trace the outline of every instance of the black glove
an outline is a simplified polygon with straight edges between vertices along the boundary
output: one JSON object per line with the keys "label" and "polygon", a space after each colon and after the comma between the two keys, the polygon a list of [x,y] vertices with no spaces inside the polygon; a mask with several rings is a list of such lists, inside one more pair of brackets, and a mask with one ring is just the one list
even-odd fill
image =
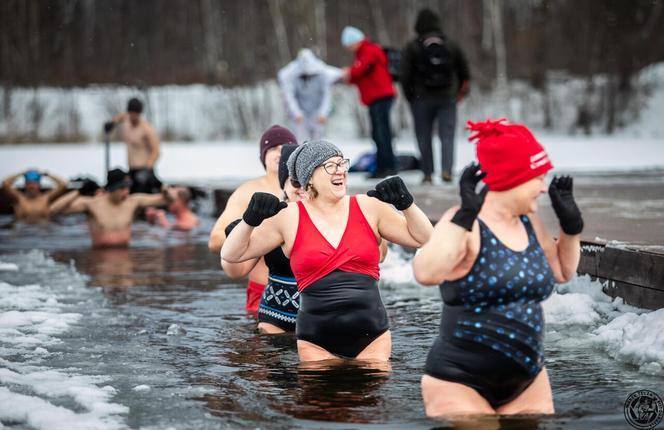
{"label": "black glove", "polygon": [[479,213],[484,202],[487,193],[489,190],[486,184],[478,194],[475,190],[477,185],[486,175],[486,172],[479,173],[481,166],[475,163],[472,163],[466,167],[462,173],[459,184],[460,188],[461,203],[461,207],[455,214],[450,221],[469,231],[472,231],[473,224]]}
{"label": "black glove", "polygon": [[261,224],[263,220],[271,217],[277,214],[281,210],[287,207],[287,203],[279,200],[277,197],[269,193],[257,192],[254,193],[244,214],[242,219],[249,225],[255,227]]}
{"label": "black glove", "polygon": [[384,202],[394,205],[396,209],[402,211],[410,207],[413,203],[413,197],[400,177],[396,176],[385,179],[377,184],[376,184],[375,189],[367,192],[368,197],[374,197]]}
{"label": "black glove", "polygon": [[109,133],[114,129],[115,125],[116,124],[112,121],[108,121],[104,123],[104,131],[105,133]]}
{"label": "black glove", "polygon": [[559,178],[555,176],[550,184],[548,192],[552,203],[553,208],[559,220],[562,231],[569,235],[576,235],[582,232],[584,225],[581,213],[575,202],[572,190],[573,186],[573,179],[569,176],[563,176]]}
{"label": "black glove", "polygon": [[227,225],[224,231],[227,238],[229,236],[232,231],[242,220],[243,219],[236,219],[236,220]]}
{"label": "black glove", "polygon": [[86,178],[81,183],[81,185],[79,189],[79,194],[85,196],[94,196],[98,189],[100,188],[98,184],[93,180]]}

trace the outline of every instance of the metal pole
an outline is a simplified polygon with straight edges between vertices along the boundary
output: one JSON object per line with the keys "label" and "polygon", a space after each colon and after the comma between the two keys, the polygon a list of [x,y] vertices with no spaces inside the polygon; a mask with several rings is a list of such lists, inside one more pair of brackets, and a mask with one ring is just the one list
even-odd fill
{"label": "metal pole", "polygon": [[107,176],[110,169],[110,132],[105,132],[105,170]]}

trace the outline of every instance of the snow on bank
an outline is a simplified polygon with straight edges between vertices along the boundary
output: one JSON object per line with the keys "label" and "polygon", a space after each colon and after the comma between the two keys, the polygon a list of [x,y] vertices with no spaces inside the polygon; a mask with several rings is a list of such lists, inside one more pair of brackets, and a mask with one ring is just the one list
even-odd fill
{"label": "snow on bank", "polygon": [[[53,369],[45,365],[52,354],[48,349],[55,350],[64,342],[63,338],[81,318],[82,314],[67,312],[69,296],[84,289],[84,284],[78,274],[56,263],[38,250],[24,254],[3,256],[5,266],[14,265],[16,269],[6,273],[4,279],[10,276],[13,283],[0,281],[0,357],[0,375],[0,422],[25,425],[38,429],[117,429],[126,427],[119,416],[129,413],[127,407],[110,401],[116,393],[114,388],[105,384],[109,378],[102,375],[83,375],[76,373],[76,369]],[[17,279],[33,281],[25,284]]]}
{"label": "snow on bank", "polygon": [[[557,171],[582,172],[630,171],[664,167],[664,147],[659,139],[629,138],[616,136],[578,137],[543,135],[538,136],[549,153]],[[217,181],[227,179],[244,179],[263,174],[263,168],[260,162],[257,141],[234,141],[223,143],[204,142],[200,143],[169,143],[162,146],[161,157],[157,166],[158,174],[167,181]],[[104,177],[104,146],[95,144],[60,144],[56,145],[34,145],[0,146],[0,178],[29,167],[38,167],[69,178],[88,173],[101,181]],[[329,139],[339,146],[347,157],[353,160],[374,148],[373,143],[367,139],[331,138]],[[457,172],[474,159],[474,146],[458,137],[455,166]],[[126,151],[122,144],[112,144],[111,166],[126,166]],[[396,141],[397,153],[418,154],[413,139],[403,138]]]}
{"label": "snow on bank", "polygon": [[[621,298],[613,299],[602,292],[602,284],[592,280],[586,275],[574,279],[570,283],[557,286],[556,292],[543,303],[547,328],[553,332],[553,339],[566,341],[570,347],[587,342],[605,351],[613,359],[638,367],[640,372],[657,375],[664,375],[664,309],[651,312],[624,304]],[[564,339],[572,335],[575,339]],[[580,330],[573,330],[574,325]]]}
{"label": "snow on bank", "polygon": [[0,260],[0,271],[18,271],[18,267],[17,265],[12,263],[8,263],[2,262]]}
{"label": "snow on bank", "polygon": [[621,315],[605,325],[595,330],[596,337],[595,342],[606,350],[612,358],[638,366],[640,371],[651,374],[664,374],[664,308],[645,314],[628,313]]}

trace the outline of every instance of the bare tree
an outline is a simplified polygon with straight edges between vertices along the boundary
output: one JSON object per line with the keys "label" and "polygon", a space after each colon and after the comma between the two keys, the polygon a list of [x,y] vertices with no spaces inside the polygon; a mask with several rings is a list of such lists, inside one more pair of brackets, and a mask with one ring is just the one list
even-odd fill
{"label": "bare tree", "polygon": [[502,11],[498,0],[486,0],[489,4],[493,34],[493,38],[495,51],[496,71],[496,89],[495,93],[497,98],[495,102],[497,108],[501,110],[500,114],[509,116],[509,91],[507,71],[507,62],[506,49],[503,28]]}
{"label": "bare tree", "polygon": [[327,56],[327,36],[326,13],[326,3],[323,1],[318,1],[314,3],[314,16],[315,22],[316,36],[318,51],[320,57],[325,59]]}
{"label": "bare tree", "polygon": [[287,63],[292,57],[289,47],[287,34],[281,7],[282,3],[282,0],[267,0],[276,36],[278,49],[279,49],[280,59],[283,64]]}

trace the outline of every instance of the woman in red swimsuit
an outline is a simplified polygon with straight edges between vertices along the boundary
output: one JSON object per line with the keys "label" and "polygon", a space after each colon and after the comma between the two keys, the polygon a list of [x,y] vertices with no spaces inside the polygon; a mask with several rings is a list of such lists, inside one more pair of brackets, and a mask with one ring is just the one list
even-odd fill
{"label": "woman in red swimsuit", "polygon": [[327,141],[313,141],[301,146],[288,158],[289,177],[308,193],[308,200],[287,204],[266,193],[255,193],[239,224],[224,243],[221,253],[224,260],[237,263],[262,255],[280,245],[289,258],[300,290],[301,303],[296,324],[298,351],[301,361],[315,361],[341,357],[367,360],[388,361],[391,353],[391,338],[386,313],[378,291],[379,267],[379,245],[381,238],[405,246],[418,248],[428,241],[433,229],[425,214],[413,203],[413,199],[400,177],[391,177],[379,183],[365,195],[348,196],[346,188],[348,161],[337,147]]}

